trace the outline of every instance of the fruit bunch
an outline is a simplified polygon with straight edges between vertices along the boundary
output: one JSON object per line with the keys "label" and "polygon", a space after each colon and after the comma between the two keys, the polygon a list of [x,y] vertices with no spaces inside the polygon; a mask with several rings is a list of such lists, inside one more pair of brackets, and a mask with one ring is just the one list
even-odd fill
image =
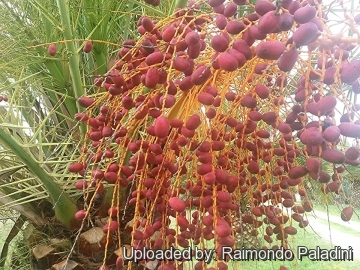
{"label": "fruit bunch", "polygon": [[[347,35],[350,31],[360,37],[354,18],[345,12],[346,28],[339,34],[332,30],[325,6],[318,0],[297,1],[287,0],[276,3],[264,0],[252,5],[243,0],[212,0],[189,4],[186,9],[177,10],[174,15],[160,21],[147,17],[141,17],[138,22],[139,40],[125,40],[118,52],[118,60],[111,71],[95,79],[94,84],[99,91],[94,95],[81,97],[77,102],[87,110],[74,116],[76,120],[86,123],[88,131],[81,153],[81,160],[68,166],[69,171],[81,175],[75,187],[83,190],[87,201],[87,208],[78,212],[76,218],[82,220],[88,219],[96,195],[111,191],[111,205],[104,231],[110,235],[131,232],[131,243],[124,243],[120,236],[118,245],[130,244],[138,248],[164,249],[173,246],[206,245],[204,241],[213,241],[219,257],[223,246],[236,246],[236,236],[242,233],[244,224],[251,225],[251,236],[265,239],[264,248],[288,247],[288,237],[297,233],[295,222],[302,228],[307,226],[306,212],[312,212],[313,206],[306,190],[306,185],[317,182],[323,192],[343,194],[341,173],[349,166],[360,165],[358,141],[360,135],[359,104],[351,104],[349,96],[360,93],[360,60],[351,60],[352,53],[359,43],[358,38]],[[182,262],[163,262],[158,269],[182,269]],[[352,206],[347,206],[341,214],[344,221],[352,217]],[[236,15],[243,6],[254,11],[243,17]],[[346,112],[337,121],[337,109],[341,103]],[[132,209],[130,222],[123,223],[126,209]],[[216,261],[215,269],[228,269],[225,262]],[[250,211],[246,213],[242,204],[245,197],[250,206]],[[301,196],[301,205],[295,205],[295,192]],[[206,269],[202,262],[198,262],[193,269]],[[124,264],[120,255],[118,266]]]}

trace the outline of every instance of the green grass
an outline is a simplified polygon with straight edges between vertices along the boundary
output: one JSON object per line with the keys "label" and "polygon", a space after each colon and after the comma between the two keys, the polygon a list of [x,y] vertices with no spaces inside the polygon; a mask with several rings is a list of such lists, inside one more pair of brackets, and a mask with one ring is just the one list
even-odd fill
{"label": "green grass", "polygon": [[330,204],[328,205],[316,204],[315,203],[314,208],[316,214],[316,210],[321,211],[325,213],[329,213],[330,215],[339,216],[341,215],[342,208],[346,206],[342,205]]}
{"label": "green grass", "polygon": [[[360,237],[360,232],[359,230],[355,230],[349,227],[343,226],[340,224],[332,222],[330,225],[330,228],[336,230],[340,231],[344,233],[350,234],[355,237]],[[326,220],[321,219],[317,219],[317,222],[328,225],[328,221]]]}
{"label": "green grass", "polygon": [[[18,235],[14,237],[10,243],[5,264],[4,267],[0,267],[0,270],[10,270],[14,269],[19,270],[26,269],[30,269],[28,261],[29,257],[29,251],[23,240],[22,231],[20,231]],[[4,244],[9,233],[14,225],[13,219],[7,217],[5,222],[0,222],[0,252],[1,252]],[[11,264],[12,259],[18,262],[22,262],[14,268]]]}
{"label": "green grass", "polygon": [[[6,222],[0,222],[0,252],[1,252],[5,241],[14,223],[10,220],[6,220]],[[9,253],[11,253],[13,248],[13,247],[11,244],[9,248]]]}
{"label": "green grass", "polygon": [[0,222],[0,232],[1,230],[0,237],[0,250],[1,252],[4,242],[6,239],[8,235],[8,233],[11,229],[13,225],[13,222],[9,220],[5,221],[7,222]]}
{"label": "green grass", "polygon": [[[349,205],[341,204],[331,204],[325,205],[317,203],[318,204],[314,204],[314,210],[323,211],[321,212],[327,213],[327,212],[331,215],[338,216],[340,217],[342,209],[348,206]],[[360,213],[360,208],[358,207],[354,207],[354,212],[355,212],[353,215],[352,220],[356,221],[360,221],[359,220],[356,215],[355,213],[356,213]]]}

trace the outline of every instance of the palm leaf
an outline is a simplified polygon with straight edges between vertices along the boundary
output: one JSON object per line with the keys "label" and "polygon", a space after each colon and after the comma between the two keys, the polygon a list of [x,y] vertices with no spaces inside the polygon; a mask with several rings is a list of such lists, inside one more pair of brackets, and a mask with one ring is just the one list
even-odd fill
{"label": "palm leaf", "polygon": [[[0,15],[2,19],[0,26],[0,45],[3,49],[0,53],[0,75],[1,81],[0,92],[10,97],[9,103],[1,107],[1,145],[5,151],[0,151],[0,159],[5,161],[0,167],[10,173],[17,168],[21,168],[11,177],[11,181],[5,181],[0,189],[4,201],[1,207],[19,207],[18,210],[22,211],[21,207],[35,208],[35,203],[45,199],[51,201],[62,222],[69,223],[76,211],[75,202],[82,193],[74,188],[75,177],[66,173],[67,167],[75,159],[80,139],[85,133],[84,125],[75,122],[73,118],[75,113],[84,110],[75,102],[78,97],[92,92],[93,79],[107,72],[111,58],[116,54],[123,40],[130,38],[137,38],[136,22],[142,14],[146,13],[152,16],[163,17],[171,13],[175,6],[173,1],[163,1],[162,5],[156,9],[139,1],[113,1],[109,0],[85,1],[25,0],[16,0],[11,2],[0,0]],[[92,40],[94,47],[92,53],[86,54],[81,52],[86,40]],[[47,47],[52,43],[56,44],[57,50],[56,56],[52,57],[47,54]],[[62,214],[60,208],[67,209],[66,217]],[[34,211],[34,215],[40,214]]]}

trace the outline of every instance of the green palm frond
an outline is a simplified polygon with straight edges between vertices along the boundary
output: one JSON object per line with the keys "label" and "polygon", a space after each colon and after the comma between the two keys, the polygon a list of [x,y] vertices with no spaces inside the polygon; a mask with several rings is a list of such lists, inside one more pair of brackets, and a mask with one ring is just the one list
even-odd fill
{"label": "green palm frond", "polygon": [[[77,156],[80,141],[85,134],[85,125],[74,122],[74,114],[83,110],[77,103],[77,98],[93,92],[92,85],[95,78],[106,73],[111,66],[112,61],[116,56],[122,42],[128,38],[139,39],[136,22],[144,14],[159,19],[172,13],[175,7],[175,1],[163,1],[159,7],[154,8],[140,1],[84,0],[69,1],[41,0],[18,0],[12,1],[0,0],[0,48],[0,94],[9,96],[9,103],[0,103],[0,161],[0,171],[4,172],[1,182],[1,210],[9,207],[16,208],[21,212],[25,208],[31,209],[32,216],[41,215],[36,209],[36,203],[42,200],[49,200],[55,207],[55,212],[62,206],[68,212],[58,219],[68,224],[76,211],[76,201],[82,193],[74,188],[75,177],[67,173],[67,167]],[[92,41],[93,49],[91,53],[83,53],[83,46],[87,40]],[[57,52],[55,56],[48,55],[47,50],[51,43],[56,44]]]}

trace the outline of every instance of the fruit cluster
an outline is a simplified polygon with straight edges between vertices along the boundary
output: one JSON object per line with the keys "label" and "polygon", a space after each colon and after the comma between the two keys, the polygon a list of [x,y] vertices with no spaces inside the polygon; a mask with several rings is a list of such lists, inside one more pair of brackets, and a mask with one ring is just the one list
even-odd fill
{"label": "fruit cluster", "polygon": [[[360,136],[360,121],[356,120],[360,106],[351,104],[344,90],[359,94],[360,60],[349,60],[353,50],[358,44],[356,38],[332,33],[327,25],[328,19],[320,0],[295,1],[285,0],[278,6],[268,0],[259,1],[253,6],[242,0],[211,0],[206,3],[191,3],[188,8],[176,11],[173,16],[159,21],[144,16],[138,20],[139,41],[125,40],[118,54],[119,59],[112,70],[94,82],[99,91],[93,97],[83,96],[77,101],[87,112],[75,114],[75,119],[86,123],[88,130],[80,161],[69,166],[69,171],[83,176],[76,183],[76,188],[89,192],[101,193],[113,186],[112,207],[108,210],[109,220],[104,227],[105,232],[118,233],[124,207],[134,206],[131,244],[139,248],[143,246],[155,249],[174,246],[204,245],[204,241],[214,241],[219,256],[222,246],[236,246],[236,236],[243,231],[242,224],[251,224],[251,236],[261,235],[269,245],[262,248],[288,248],[287,237],[297,233],[294,223],[302,227],[307,227],[306,212],[312,212],[312,204],[305,186],[317,181],[323,192],[343,194],[341,173],[349,166],[358,166],[360,152],[356,141]],[[181,269],[181,262],[166,262],[157,269]],[[340,124],[336,122],[336,108],[342,102],[347,111],[340,119]],[[238,18],[237,12],[244,5],[254,12]],[[350,220],[353,207],[347,206],[342,213],[343,220]],[[357,19],[346,16],[348,24],[355,34]],[[246,214],[240,203],[246,197],[252,210]],[[78,211],[76,218],[81,220],[89,216],[89,209]],[[295,205],[294,193],[301,195],[301,205]],[[344,137],[353,144],[344,151]],[[226,263],[216,262],[218,269],[227,269]],[[205,269],[202,261],[195,265],[195,269]],[[130,198],[120,197],[125,189]],[[284,213],[284,208],[291,210],[289,215]],[[146,1],[157,5],[160,1]],[[214,12],[204,12],[206,8]]]}

